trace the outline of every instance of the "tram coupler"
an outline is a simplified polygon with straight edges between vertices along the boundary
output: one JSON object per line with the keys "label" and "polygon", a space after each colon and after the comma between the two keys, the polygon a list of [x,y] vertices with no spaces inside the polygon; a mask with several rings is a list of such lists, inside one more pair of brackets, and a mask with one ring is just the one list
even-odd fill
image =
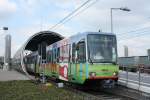
{"label": "tram coupler", "polygon": [[115,86],[115,81],[110,79],[108,80],[103,80],[102,83],[103,88],[114,88]]}

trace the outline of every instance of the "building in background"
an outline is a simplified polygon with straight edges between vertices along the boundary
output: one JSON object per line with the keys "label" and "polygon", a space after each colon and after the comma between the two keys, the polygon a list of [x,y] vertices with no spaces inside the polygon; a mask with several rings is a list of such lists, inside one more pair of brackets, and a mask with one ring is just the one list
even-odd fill
{"label": "building in background", "polygon": [[10,69],[11,61],[11,35],[7,34],[5,38],[5,50],[4,63],[4,68],[2,69],[6,70],[10,70],[11,68]]}
{"label": "building in background", "polygon": [[148,49],[147,52],[148,56],[148,60],[150,60],[150,49]]}
{"label": "building in background", "polygon": [[128,48],[125,44],[124,49],[124,57],[128,57]]}

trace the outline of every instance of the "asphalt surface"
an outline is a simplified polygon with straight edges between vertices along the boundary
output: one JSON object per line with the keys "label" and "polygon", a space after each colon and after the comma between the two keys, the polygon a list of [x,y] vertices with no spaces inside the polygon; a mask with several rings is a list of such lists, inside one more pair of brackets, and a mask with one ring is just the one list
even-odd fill
{"label": "asphalt surface", "polygon": [[141,84],[141,85],[150,87],[150,74],[146,74],[142,73],[138,74],[140,73],[136,73],[130,72],[120,71],[119,76],[120,79],[128,79],[129,82],[132,82],[137,84]]}
{"label": "asphalt surface", "polygon": [[13,70],[12,71],[8,71],[0,69],[0,81],[6,81],[19,80],[29,80],[29,78],[25,76],[25,75]]}

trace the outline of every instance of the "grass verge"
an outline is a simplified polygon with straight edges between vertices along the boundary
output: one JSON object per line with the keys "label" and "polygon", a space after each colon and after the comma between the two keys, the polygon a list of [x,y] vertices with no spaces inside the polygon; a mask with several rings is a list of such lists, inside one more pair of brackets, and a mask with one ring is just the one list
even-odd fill
{"label": "grass verge", "polygon": [[62,88],[57,88],[57,87],[53,85],[49,87],[48,87],[44,85],[37,85],[33,83],[30,81],[9,81],[5,82],[0,82],[0,100],[81,100],[85,99],[81,95],[68,90],[66,90]]}

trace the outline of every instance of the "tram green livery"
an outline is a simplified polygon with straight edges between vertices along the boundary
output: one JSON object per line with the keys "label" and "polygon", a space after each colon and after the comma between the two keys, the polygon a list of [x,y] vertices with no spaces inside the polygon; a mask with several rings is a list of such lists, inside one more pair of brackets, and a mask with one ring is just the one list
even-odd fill
{"label": "tram green livery", "polygon": [[117,63],[117,48],[116,37],[115,35],[111,33],[93,32],[86,32],[84,33],[80,33],[78,34],[62,40],[47,46],[46,51],[46,65],[39,67],[36,66],[36,73],[42,73],[44,68],[44,74],[49,77],[53,77],[61,80],[80,84],[84,84],[89,81],[100,81],[98,82],[104,81],[107,83],[111,82],[109,81],[117,82],[118,78],[118,73],[119,69]]}

